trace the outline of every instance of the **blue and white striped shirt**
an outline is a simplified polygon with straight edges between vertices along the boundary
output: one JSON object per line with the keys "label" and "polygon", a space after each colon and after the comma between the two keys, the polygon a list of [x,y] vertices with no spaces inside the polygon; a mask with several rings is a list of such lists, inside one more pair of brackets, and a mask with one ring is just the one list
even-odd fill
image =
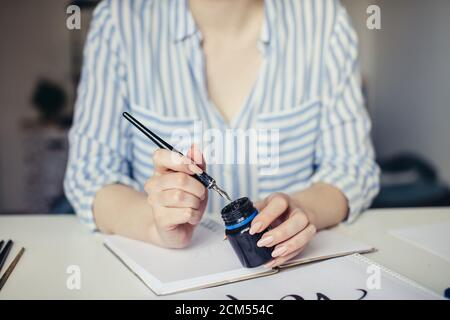
{"label": "blue and white striped shirt", "polygon": [[[228,130],[275,129],[278,135],[278,170],[264,175],[267,163],[245,161],[208,164],[207,170],[234,199],[243,196],[256,200],[278,191],[288,193],[304,189],[316,182],[328,183],[340,189],[348,199],[350,209],[349,220],[353,220],[360,212],[369,206],[379,187],[379,170],[374,160],[374,153],[370,138],[370,121],[364,107],[358,63],[357,38],[345,10],[337,0],[266,0],[264,21],[258,46],[263,59],[259,76],[239,114],[231,123],[227,123],[209,99],[205,76],[205,61],[201,45],[202,36],[195,23],[186,0],[112,0],[101,2],[95,10],[84,52],[84,63],[75,110],[74,124],[70,133],[70,153],[65,182],[66,194],[81,219],[95,229],[92,213],[93,200],[97,191],[107,184],[121,183],[142,191],[144,182],[153,174],[152,154],[156,147],[122,118],[122,111],[129,111],[163,138],[171,142],[175,129],[184,128],[195,140],[205,138],[195,129],[199,122],[205,132],[210,129],[223,133]],[[210,194],[207,212],[219,213],[225,201],[215,194]],[[227,140],[221,144],[223,155],[245,153],[237,144]],[[258,135],[257,157],[265,149],[267,137]]]}

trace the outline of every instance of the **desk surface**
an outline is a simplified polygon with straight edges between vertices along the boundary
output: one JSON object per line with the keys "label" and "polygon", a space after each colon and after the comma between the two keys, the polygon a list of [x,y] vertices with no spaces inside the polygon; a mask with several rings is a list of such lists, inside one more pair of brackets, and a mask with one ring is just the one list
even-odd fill
{"label": "desk surface", "polygon": [[[22,245],[27,250],[0,294],[0,299],[154,299],[155,295],[128,270],[123,264],[104,248],[98,236],[94,235],[78,222],[77,217],[60,215],[55,216],[45,215],[22,215],[17,216],[0,216],[0,238],[10,238],[16,241],[7,263],[11,261]],[[439,209],[406,209],[372,210],[367,212],[353,225],[340,225],[337,229],[344,234],[371,244],[379,250],[366,256],[371,259],[411,279],[441,295],[445,289],[450,286],[450,262],[431,253],[396,238],[389,234],[390,229],[430,224],[450,221],[450,207]],[[81,290],[68,290],[66,283],[69,276],[67,270],[70,265],[79,266],[81,273]]]}

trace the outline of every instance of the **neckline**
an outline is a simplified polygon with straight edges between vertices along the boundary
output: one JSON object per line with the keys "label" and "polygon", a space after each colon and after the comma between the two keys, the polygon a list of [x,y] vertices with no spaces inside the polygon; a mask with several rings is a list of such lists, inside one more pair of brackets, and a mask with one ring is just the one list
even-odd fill
{"label": "neckline", "polygon": [[206,76],[206,61],[202,45],[203,36],[196,23],[189,8],[188,0],[178,2],[182,4],[184,14],[180,15],[185,19],[183,26],[191,26],[182,32],[178,27],[178,40],[184,41],[190,38],[195,39],[198,49],[201,53],[201,64],[200,77],[196,77],[196,80],[199,81],[202,89],[202,95],[207,104],[208,109],[221,125],[227,128],[237,128],[243,118],[245,118],[246,113],[252,111],[254,104],[254,96],[266,75],[269,52],[268,48],[271,43],[271,30],[270,25],[273,19],[273,12],[275,8],[269,6],[269,0],[264,0],[264,16],[257,47],[260,52],[262,60],[255,80],[237,112],[228,122],[209,95]]}
{"label": "neckline", "polygon": [[[258,91],[260,84],[264,78],[266,72],[267,58],[266,56],[262,55],[262,60],[258,70],[257,75],[250,89],[238,110],[234,116],[228,122],[222,113],[211,98],[206,86],[205,90],[206,98],[207,99],[209,108],[214,112],[216,116],[225,127],[230,128],[235,128],[239,127],[241,120],[245,118],[247,112],[251,112],[254,106],[254,100],[255,92]],[[205,77],[205,85],[206,83],[206,74]]]}

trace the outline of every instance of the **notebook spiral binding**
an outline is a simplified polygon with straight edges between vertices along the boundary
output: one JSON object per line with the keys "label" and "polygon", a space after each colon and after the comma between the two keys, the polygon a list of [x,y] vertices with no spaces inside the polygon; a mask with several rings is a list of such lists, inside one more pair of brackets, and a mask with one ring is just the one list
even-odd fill
{"label": "notebook spiral binding", "polygon": [[373,261],[368,258],[357,253],[347,256],[348,259],[364,263],[368,265],[374,265],[376,266],[385,273],[398,280],[417,289],[421,290],[430,294],[434,296],[438,299],[442,299],[442,297],[435,292],[400,274],[384,266]]}

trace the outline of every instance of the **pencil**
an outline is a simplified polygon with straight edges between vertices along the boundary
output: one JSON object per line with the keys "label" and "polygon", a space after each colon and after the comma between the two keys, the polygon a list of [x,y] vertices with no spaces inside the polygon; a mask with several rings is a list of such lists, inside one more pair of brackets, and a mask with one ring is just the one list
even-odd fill
{"label": "pencil", "polygon": [[1,249],[0,256],[0,272],[5,262],[13,244],[13,242],[12,240],[8,240],[8,241],[4,247],[2,251]]}
{"label": "pencil", "polygon": [[0,279],[0,290],[1,290],[11,274],[22,256],[25,250],[25,249],[23,246],[21,249],[14,259],[8,267],[4,274]]}

